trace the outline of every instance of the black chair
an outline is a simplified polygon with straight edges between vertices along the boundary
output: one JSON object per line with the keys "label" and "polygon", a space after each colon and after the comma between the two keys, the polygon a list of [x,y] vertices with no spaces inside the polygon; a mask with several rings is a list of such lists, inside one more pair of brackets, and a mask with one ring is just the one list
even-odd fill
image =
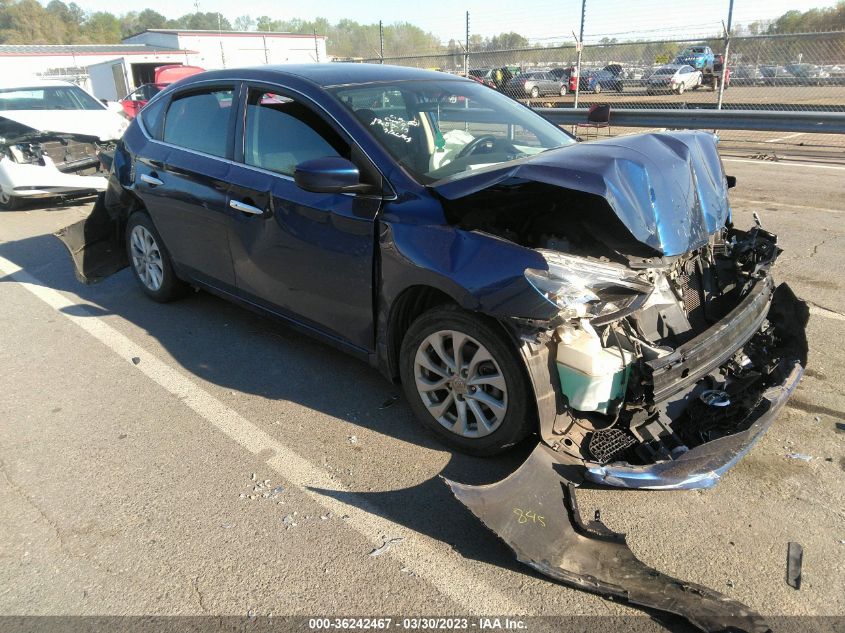
{"label": "black chair", "polygon": [[607,135],[610,136],[610,120],[611,106],[608,104],[594,104],[589,108],[586,122],[576,124],[576,133],[582,127],[590,128],[594,129],[596,139],[598,136],[598,129],[603,128],[607,129]]}

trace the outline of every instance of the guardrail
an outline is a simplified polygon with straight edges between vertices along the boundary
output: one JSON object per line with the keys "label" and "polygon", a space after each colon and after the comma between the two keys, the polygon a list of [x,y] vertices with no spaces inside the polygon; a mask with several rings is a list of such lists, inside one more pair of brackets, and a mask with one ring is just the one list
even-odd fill
{"label": "guardrail", "polygon": [[[611,104],[611,122],[613,126],[627,127],[690,129],[735,130],[845,134],[845,112],[782,112],[749,110],[665,109],[613,109]],[[535,111],[557,125],[572,125],[586,122],[588,110],[584,108],[536,108]]]}

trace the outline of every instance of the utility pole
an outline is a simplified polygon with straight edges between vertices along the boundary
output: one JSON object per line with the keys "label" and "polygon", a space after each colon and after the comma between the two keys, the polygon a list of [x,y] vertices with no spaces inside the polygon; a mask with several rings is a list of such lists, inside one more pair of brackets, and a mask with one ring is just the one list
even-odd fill
{"label": "utility pole", "polygon": [[380,43],[379,45],[380,63],[383,64],[384,62],[384,36],[383,23],[380,19],[379,24],[379,39]]}
{"label": "utility pole", "polygon": [[573,108],[578,108],[581,77],[581,69],[585,20],[586,0],[582,0],[582,6],[579,37],[578,36],[576,43],[577,58],[576,69],[577,79],[576,83],[575,96]]}
{"label": "utility pole", "polygon": [[470,29],[470,14],[468,10],[466,13],[466,27],[465,42],[464,65],[464,76],[468,78],[469,68],[469,51]]}
{"label": "utility pole", "polygon": [[319,44],[316,31],[316,28],[314,28],[313,31],[315,51],[316,62],[319,63],[320,59]]}
{"label": "utility pole", "polygon": [[734,3],[734,0],[729,0],[729,6],[727,22],[727,28],[723,28],[725,32],[725,42],[723,66],[719,86],[719,92],[717,105],[717,109],[721,110],[723,101],[723,97],[726,77],[728,76],[728,68],[730,48],[730,37],[732,26],[732,19]]}

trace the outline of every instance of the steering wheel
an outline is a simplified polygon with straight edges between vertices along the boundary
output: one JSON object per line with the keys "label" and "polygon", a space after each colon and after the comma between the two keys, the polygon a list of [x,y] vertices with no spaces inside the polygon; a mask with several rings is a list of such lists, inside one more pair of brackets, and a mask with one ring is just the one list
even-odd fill
{"label": "steering wheel", "polygon": [[475,138],[462,148],[455,158],[458,159],[471,155],[483,144],[488,143],[495,144],[497,140],[497,137],[491,134],[486,134]]}

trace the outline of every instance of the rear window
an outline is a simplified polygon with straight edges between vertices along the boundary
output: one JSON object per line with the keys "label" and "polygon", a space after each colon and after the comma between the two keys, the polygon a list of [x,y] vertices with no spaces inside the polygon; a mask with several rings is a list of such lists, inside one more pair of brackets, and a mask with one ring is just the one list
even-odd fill
{"label": "rear window", "polygon": [[0,110],[101,110],[105,107],[98,101],[79,87],[67,85],[69,86],[42,86],[0,89]]}
{"label": "rear window", "polygon": [[221,157],[227,156],[230,133],[230,122],[233,100],[233,88],[214,88],[200,92],[193,92],[183,96],[177,95],[171,102],[166,115],[162,140],[178,146]]}

